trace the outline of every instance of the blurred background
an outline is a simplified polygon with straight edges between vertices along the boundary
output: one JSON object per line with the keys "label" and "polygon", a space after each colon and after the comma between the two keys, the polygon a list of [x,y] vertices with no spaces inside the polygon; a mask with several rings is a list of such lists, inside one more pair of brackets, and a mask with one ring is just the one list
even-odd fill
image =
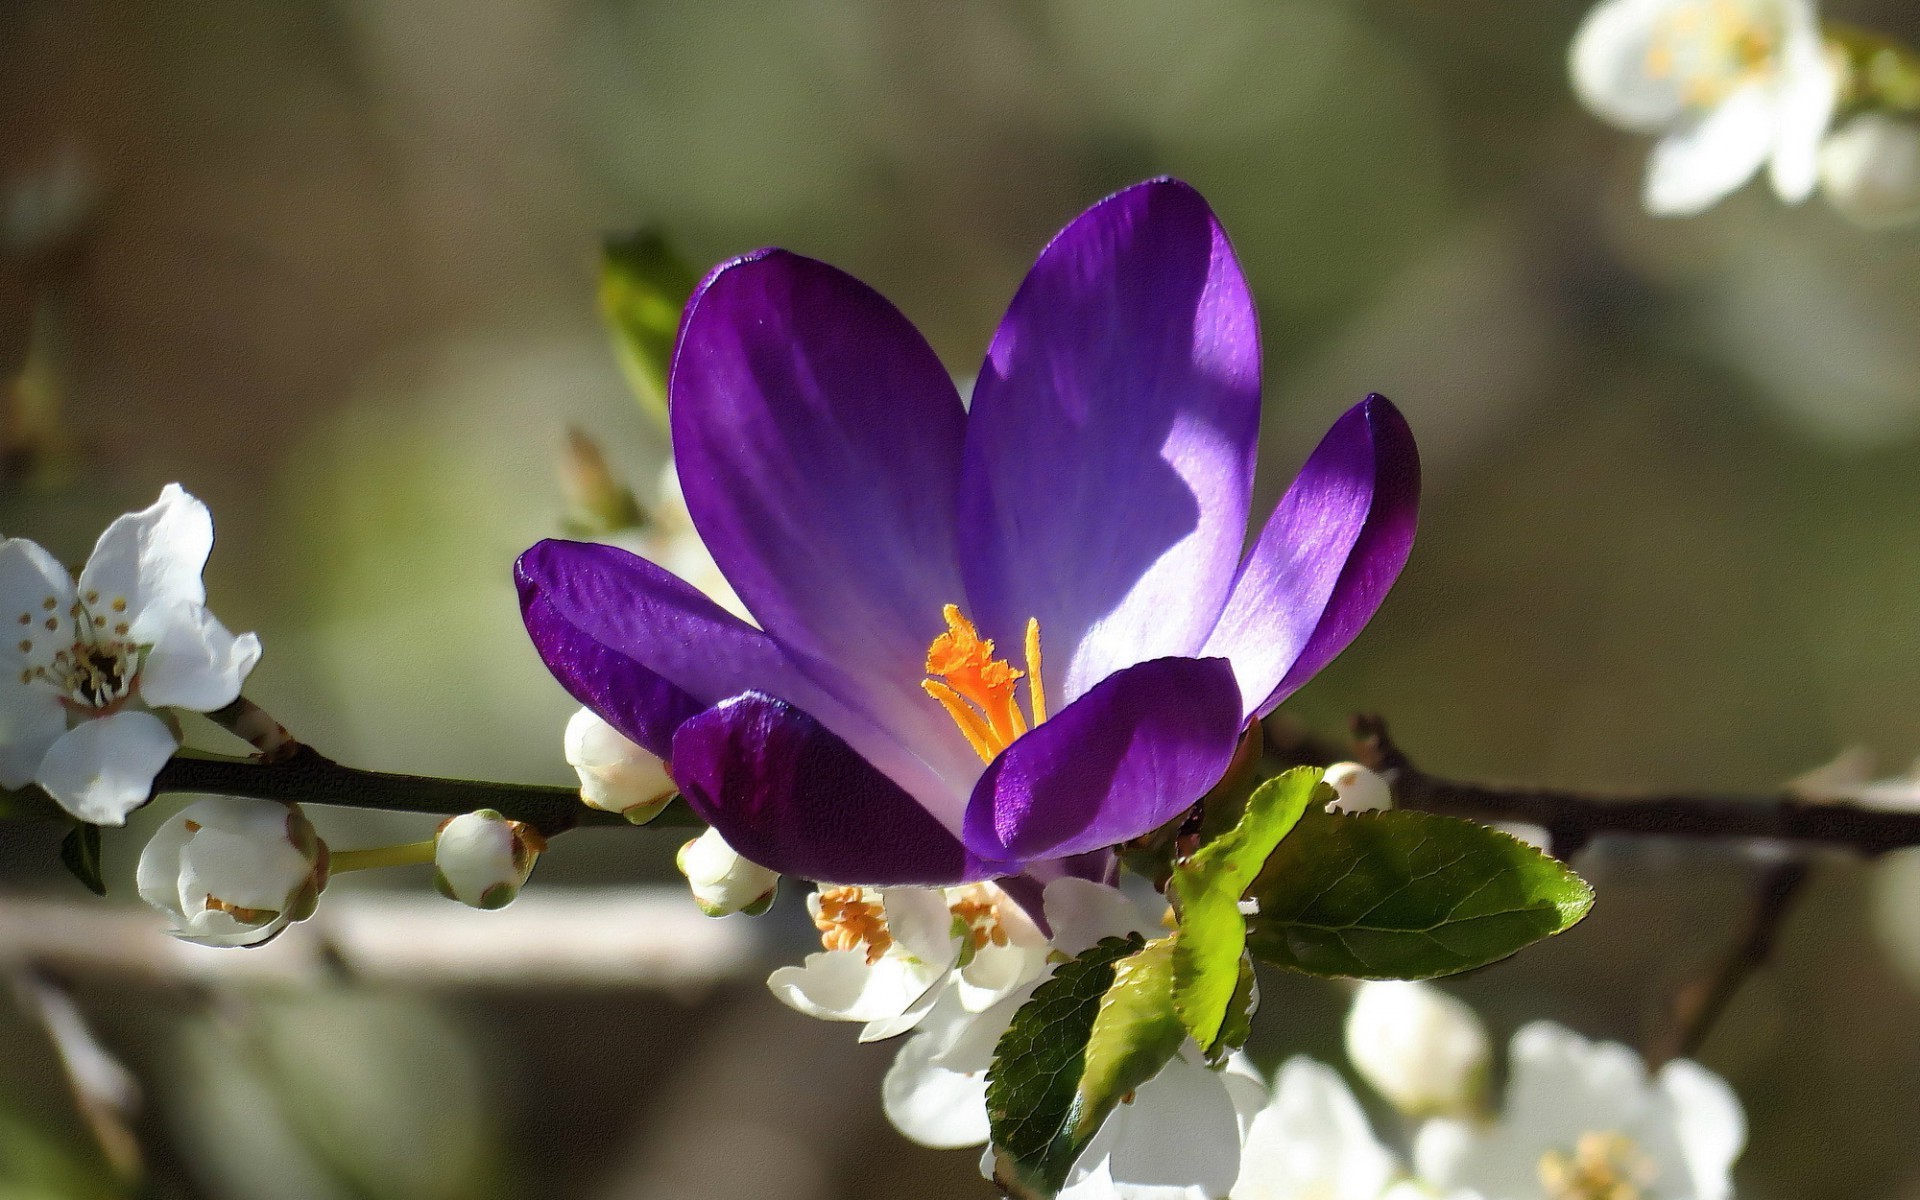
{"label": "blurred background", "polygon": [[[1817,202],[1789,210],[1756,185],[1698,220],[1656,221],[1637,204],[1646,146],[1578,110],[1563,65],[1582,0],[1003,0],[915,5],[889,0],[303,0],[274,4],[10,0],[0,11],[0,363],[11,389],[0,426],[0,526],[78,562],[103,524],[177,479],[212,505],[221,538],[207,575],[215,611],[268,647],[248,691],[303,739],[356,766],[566,783],[559,733],[571,706],[524,643],[509,580],[512,556],[561,522],[555,465],[569,422],[591,432],[646,493],[665,446],[624,385],[594,302],[601,238],[656,221],[698,266],[770,242],[834,261],[890,295],[966,377],[1028,263],[1051,232],[1109,190],[1163,172],[1197,184],[1230,228],[1262,307],[1267,379],[1262,495],[1273,498],[1333,416],[1371,389],[1391,395],[1415,424],[1429,471],[1420,545],[1395,595],[1356,646],[1288,707],[1327,734],[1357,708],[1387,713],[1403,748],[1435,773],[1591,785],[1769,790],[1858,743],[1897,769],[1920,747],[1920,233],[1864,234]],[[760,981],[810,942],[795,887],[770,917],[703,924],[672,884],[673,832],[579,831],[556,841],[519,906],[494,915],[445,906],[419,871],[368,881],[446,909],[405,908],[417,946],[230,965],[246,954],[113,942],[149,814],[106,841],[110,900],[91,901],[56,864],[57,829],[0,829],[0,930],[100,951],[60,965],[66,990],[0,992],[0,1198],[126,1196],[66,1079],[48,1015],[66,993],[144,1095],[132,1128],[156,1197],[982,1197],[973,1153],[918,1150],[886,1127],[877,1084],[894,1051],[785,1010]],[[1745,989],[1701,1056],[1737,1086],[1753,1122],[1738,1181],[1750,1197],[1919,1197],[1920,867],[1822,859],[1768,969]],[[1574,933],[1457,984],[1503,1035],[1535,1016],[1644,1047],[1664,1037],[1674,990],[1710,968],[1740,924],[1755,867],[1732,850],[1600,842],[1579,859],[1601,902]],[[519,969],[431,969],[440,940],[479,939],[544,893],[572,899],[584,946]],[[1338,1063],[1339,989],[1273,976],[1255,1052],[1267,1066],[1302,1050]],[[314,814],[338,846],[420,836],[421,821]],[[1920,40],[1920,13],[1894,0],[1853,0],[1828,14]],[[498,941],[532,954],[538,932]]]}

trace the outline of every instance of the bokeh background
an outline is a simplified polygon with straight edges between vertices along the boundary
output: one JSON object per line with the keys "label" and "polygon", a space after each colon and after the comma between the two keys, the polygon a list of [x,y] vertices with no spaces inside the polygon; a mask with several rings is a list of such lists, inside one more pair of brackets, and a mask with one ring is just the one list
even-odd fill
{"label": "bokeh background", "polygon": [[[0,526],[79,561],[104,522],[178,479],[213,506],[221,538],[207,577],[218,613],[268,646],[248,691],[304,739],[358,766],[563,783],[558,733],[570,707],[523,642],[508,575],[513,555],[560,525],[555,463],[569,422],[595,434],[645,494],[665,447],[623,383],[593,303],[601,238],[656,221],[698,265],[769,242],[837,262],[889,294],[965,377],[1030,259],[1054,229],[1108,190],[1162,172],[1196,183],[1227,222],[1262,305],[1267,380],[1262,494],[1274,497],[1332,416],[1371,389],[1393,396],[1417,428],[1429,472],[1420,544],[1398,590],[1361,641],[1289,707],[1329,734],[1356,708],[1388,713],[1401,743],[1431,771],[1587,785],[1768,790],[1857,743],[1897,769],[1920,749],[1920,234],[1858,232],[1817,201],[1793,210],[1753,187],[1698,220],[1655,221],[1636,202],[1645,146],[1577,109],[1563,67],[1580,0],[996,0],[922,5],[888,0],[292,0],[286,3],[9,0],[0,18]],[[917,1150],[886,1128],[877,1083],[893,1051],[780,1008],[759,981],[808,944],[796,894],[745,933],[704,936],[647,886],[671,884],[672,832],[582,831],[557,841],[530,890],[660,900],[571,910],[612,937],[594,970],[368,971],[341,954],[258,974],[130,949],[59,967],[82,1013],[140,1083],[141,1195],[234,1197],[962,1197],[987,1195],[971,1153]],[[1919,1197],[1920,871],[1822,858],[1777,951],[1701,1052],[1740,1089],[1754,1127],[1738,1180],[1750,1197]],[[1457,984],[1502,1035],[1538,1016],[1643,1046],[1666,1035],[1674,990],[1708,969],[1737,929],[1756,866],[1732,849],[1599,843],[1578,861],[1601,890],[1595,916],[1567,937]],[[0,1000],[0,1198],[121,1196],[25,990]],[[109,901],[87,898],[55,863],[58,829],[0,828],[0,925],[79,942],[130,899],[141,820],[108,840]],[[1302,1050],[1339,1062],[1337,988],[1272,977],[1256,1052],[1268,1064]],[[1920,16],[1895,0],[1853,0],[1830,12],[1914,41]],[[319,813],[322,829],[347,846],[419,829]],[[420,872],[342,884],[426,892]],[[661,954],[634,948],[657,924],[685,941]],[[430,920],[409,936],[473,938]]]}

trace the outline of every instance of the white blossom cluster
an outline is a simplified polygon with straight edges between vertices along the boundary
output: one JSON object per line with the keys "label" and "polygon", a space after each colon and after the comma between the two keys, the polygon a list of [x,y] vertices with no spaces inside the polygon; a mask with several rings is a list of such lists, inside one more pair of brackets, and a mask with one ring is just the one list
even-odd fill
{"label": "white blossom cluster", "polygon": [[1800,203],[1819,188],[1837,210],[1869,228],[1920,218],[1920,126],[1911,115],[1878,107],[1853,78],[1847,52],[1824,33],[1814,0],[1604,0],[1589,13],[1572,41],[1570,68],[1575,93],[1597,116],[1621,128],[1657,136],[1642,188],[1646,209],[1658,215],[1692,215],[1706,210],[1765,169],[1775,193],[1787,203]]}
{"label": "white blossom cluster", "polygon": [[[1269,1083],[1242,1053],[1210,1070],[1193,1043],[1112,1115],[1076,1164],[1061,1195],[1066,1200],[1547,1200],[1728,1200],[1731,1166],[1746,1142],[1745,1114],[1728,1084],[1696,1063],[1676,1060],[1651,1075],[1636,1053],[1618,1044],[1593,1042],[1550,1022],[1527,1024],[1510,1042],[1505,1102],[1495,1111],[1487,1105],[1493,1062],[1488,1033],[1470,1008],[1431,985],[1417,982],[1361,983],[1346,1022],[1348,1055],[1358,1075],[1412,1124],[1404,1153],[1380,1138],[1338,1070],[1304,1057],[1289,1059]],[[907,1035],[883,1083],[883,1109],[902,1134],[932,1148],[963,1148],[987,1142],[986,1076],[998,1038],[1054,965],[1109,936],[1152,932],[1158,922],[1117,888],[1064,877],[1045,886],[1043,907],[1051,938],[995,884],[953,888],[823,888],[808,899],[824,947],[799,966],[775,970],[768,986],[783,1003],[817,1018],[860,1023],[862,1042]]]}

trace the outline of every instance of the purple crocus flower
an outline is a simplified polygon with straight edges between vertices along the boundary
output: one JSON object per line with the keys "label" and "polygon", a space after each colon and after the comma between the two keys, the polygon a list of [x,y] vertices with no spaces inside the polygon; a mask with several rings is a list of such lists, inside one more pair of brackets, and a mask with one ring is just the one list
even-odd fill
{"label": "purple crocus flower", "polygon": [[1185,810],[1222,777],[1246,724],[1271,710],[1342,650],[1375,611],[1406,560],[1414,533],[1419,467],[1411,432],[1389,401],[1373,395],[1337,420],[1245,555],[1259,411],[1260,354],[1253,300],[1223,229],[1200,195],[1178,180],[1140,183],[1094,206],[1052,240],[1020,288],[987,351],[969,409],[921,334],[883,297],[830,265],[768,249],[718,267],[689,300],[669,381],[673,444],[689,511],[717,563],[759,624],[741,622],[653,563],[604,545],[543,541],[516,567],[525,623],[541,656],[566,689],[634,741],[666,759],[689,804],[746,857],[809,880],[872,884],[940,884],[1022,873],[1059,874],[1065,861],[1147,833]]}

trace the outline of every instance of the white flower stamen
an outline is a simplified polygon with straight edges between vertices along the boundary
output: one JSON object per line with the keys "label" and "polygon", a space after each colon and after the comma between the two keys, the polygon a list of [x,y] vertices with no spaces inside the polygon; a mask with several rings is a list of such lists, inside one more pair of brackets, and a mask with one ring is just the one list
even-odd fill
{"label": "white flower stamen", "polygon": [[1538,1165],[1539,1179],[1547,1200],[1641,1200],[1646,1188],[1654,1182],[1656,1168],[1631,1139],[1619,1133],[1589,1131],[1578,1138],[1571,1153],[1552,1149],[1542,1156]]}

